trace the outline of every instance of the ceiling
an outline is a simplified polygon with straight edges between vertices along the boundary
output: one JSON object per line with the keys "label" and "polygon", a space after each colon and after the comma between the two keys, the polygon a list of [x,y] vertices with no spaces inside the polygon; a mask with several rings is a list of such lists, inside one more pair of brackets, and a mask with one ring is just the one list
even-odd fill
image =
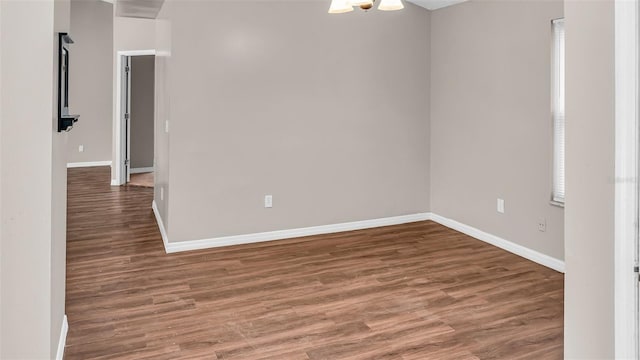
{"label": "ceiling", "polygon": [[117,0],[115,3],[115,8],[116,16],[125,17],[144,18],[155,19],[157,16],[165,0]]}
{"label": "ceiling", "polygon": [[406,0],[412,3],[427,9],[430,10],[435,10],[449,6],[464,2],[469,0]]}
{"label": "ceiling", "polygon": [[[164,0],[101,0],[106,2],[115,3],[116,11],[116,16],[124,17],[147,18],[153,19],[157,17],[157,15],[161,8]],[[429,10],[435,10],[460,3],[464,2],[469,0],[406,0]]]}

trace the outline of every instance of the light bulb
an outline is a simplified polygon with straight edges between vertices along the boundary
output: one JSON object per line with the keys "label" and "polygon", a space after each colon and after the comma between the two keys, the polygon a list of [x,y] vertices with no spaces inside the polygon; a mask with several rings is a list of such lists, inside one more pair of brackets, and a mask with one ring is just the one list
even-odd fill
{"label": "light bulb", "polygon": [[350,2],[350,0],[332,0],[328,13],[332,14],[343,13],[353,11],[353,7]]}
{"label": "light bulb", "polygon": [[402,0],[381,0],[381,2],[378,8],[379,10],[388,11],[400,10],[404,8],[404,6],[402,2]]}

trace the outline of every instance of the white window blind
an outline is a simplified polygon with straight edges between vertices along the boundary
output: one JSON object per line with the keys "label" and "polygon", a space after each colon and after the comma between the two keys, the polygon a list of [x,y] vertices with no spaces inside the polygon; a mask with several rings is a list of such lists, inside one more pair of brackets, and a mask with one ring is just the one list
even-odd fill
{"label": "white window blind", "polygon": [[553,201],[564,203],[565,199],[565,28],[564,19],[558,19],[553,21],[552,25],[553,31],[553,164]]}

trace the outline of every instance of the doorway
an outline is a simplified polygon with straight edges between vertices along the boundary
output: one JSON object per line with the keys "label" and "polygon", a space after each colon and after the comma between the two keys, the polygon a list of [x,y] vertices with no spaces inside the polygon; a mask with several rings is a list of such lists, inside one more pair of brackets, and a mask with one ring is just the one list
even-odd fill
{"label": "doorway", "polygon": [[127,184],[132,185],[153,187],[154,181],[154,88],[155,56],[151,55],[130,56],[128,60],[129,68],[129,86],[130,90],[128,107],[129,111],[128,132],[127,136],[128,142],[128,164]]}
{"label": "doorway", "polygon": [[116,164],[115,169],[119,182],[113,185],[122,185],[154,187],[154,112],[155,51],[141,51],[141,52],[119,53],[120,84],[118,84],[119,93],[117,97],[119,118],[117,123],[119,127],[116,140]]}

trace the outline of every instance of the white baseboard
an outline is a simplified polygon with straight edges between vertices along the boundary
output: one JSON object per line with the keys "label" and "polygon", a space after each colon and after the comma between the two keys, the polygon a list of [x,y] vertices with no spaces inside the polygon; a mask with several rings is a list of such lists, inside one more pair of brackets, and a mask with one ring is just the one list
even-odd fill
{"label": "white baseboard", "polygon": [[57,360],[62,360],[64,356],[64,352],[68,330],[68,320],[66,315],[64,315],[63,320],[61,327],[61,331],[57,350],[56,359]]}
{"label": "white baseboard", "polygon": [[439,215],[431,213],[431,220],[447,227],[465,234],[477,239],[485,242],[542,265],[557,271],[564,273],[565,265],[564,261],[552,257],[499,237],[485,232],[473,227]]}
{"label": "white baseboard", "polygon": [[169,245],[168,239],[165,226],[161,217],[159,211],[157,207],[157,204],[154,199],[152,202],[152,208],[159,228],[166,252],[169,253],[168,249]]}
{"label": "white baseboard", "polygon": [[154,167],[144,167],[142,168],[131,168],[129,172],[132,174],[143,173],[154,172]]}
{"label": "white baseboard", "polygon": [[120,186],[123,184],[119,184],[121,183],[117,180],[112,179],[110,185],[113,186]]}
{"label": "white baseboard", "polygon": [[470,226],[432,213],[422,213],[400,216],[319,226],[257,233],[239,235],[197,240],[185,241],[170,243],[164,225],[154,199],[152,206],[163,241],[166,253],[172,253],[227,246],[262,242],[308,236],[356,230],[430,220],[475,238],[557,271],[564,273],[565,263],[561,260],[549,256]]}
{"label": "white baseboard", "polygon": [[[170,253],[226,246],[254,243],[285,239],[308,236],[356,230],[414,222],[427,220],[431,217],[429,213],[420,213],[416,214],[360,221],[293,229],[265,232],[205,239],[170,243],[164,233],[163,238],[165,246],[165,252]],[[159,229],[163,234],[163,226]],[[161,219],[157,223],[161,225]]]}
{"label": "white baseboard", "polygon": [[112,165],[112,161],[97,161],[93,162],[81,162],[67,163],[67,168],[76,168],[87,167],[106,166],[110,166]]}

